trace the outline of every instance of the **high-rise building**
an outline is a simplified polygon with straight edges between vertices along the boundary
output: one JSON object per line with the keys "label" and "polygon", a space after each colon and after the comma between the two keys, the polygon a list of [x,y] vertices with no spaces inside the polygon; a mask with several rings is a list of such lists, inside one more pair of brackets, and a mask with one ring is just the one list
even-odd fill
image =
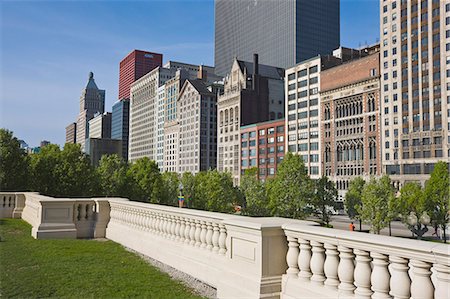
{"label": "high-rise building", "polygon": [[84,151],[85,140],[89,136],[88,131],[88,122],[93,118],[95,114],[104,112],[105,100],[105,90],[100,90],[97,86],[94,80],[94,75],[90,71],[87,86],[82,90],[82,94],[80,98],[80,112],[77,120],[76,133],[76,142],[81,145],[81,150]]}
{"label": "high-rise building", "polygon": [[89,122],[89,138],[111,138],[111,114],[110,112],[106,112],[104,113],[95,115]]}
{"label": "high-rise building", "polygon": [[224,80],[224,94],[218,97],[218,171],[229,171],[233,175],[234,184],[239,184],[240,172],[240,127],[250,124],[271,120],[280,119],[284,117],[284,69],[258,64],[258,55],[255,54],[253,63],[237,60],[235,60],[230,70],[229,74]]}
{"label": "high-rise building", "polygon": [[130,101],[127,99],[123,99],[118,101],[112,106],[111,129],[111,139],[122,140],[122,156],[125,161],[128,160],[128,153],[129,131],[129,117]]}
{"label": "high-rise building", "polygon": [[258,169],[257,174],[258,179],[265,181],[268,178],[273,177],[276,173],[278,167],[284,158],[285,152],[285,120],[282,119],[253,124],[241,127],[241,133],[240,137],[241,145],[241,162],[240,166],[241,170],[241,175],[244,174],[245,169],[256,167]]}
{"label": "high-rise building", "polygon": [[372,176],[379,176],[381,172],[381,156],[380,115],[380,90],[379,51],[368,56],[322,71],[320,77],[320,128],[321,136],[320,141],[321,157],[323,168],[322,174],[330,178],[335,184],[338,191],[339,199],[343,200],[350,181],[356,177],[361,177],[368,179]]}
{"label": "high-rise building", "polygon": [[174,76],[175,71],[161,67],[158,67],[139,79],[131,85],[129,140],[129,160],[133,162],[142,157],[148,157],[152,160],[157,161],[158,107],[158,89],[165,84],[165,82]]}
{"label": "high-rise building", "polygon": [[51,141],[44,140],[43,139],[40,143],[40,147],[42,148],[52,143],[49,142]]}
{"label": "high-rise building", "polygon": [[97,166],[103,155],[110,155],[114,154],[122,157],[122,142],[123,141],[109,138],[87,138],[86,141],[86,153],[89,157],[92,165]]}
{"label": "high-rise building", "polygon": [[76,126],[77,124],[75,122],[70,124],[66,127],[66,143],[76,143]]}
{"label": "high-rise building", "polygon": [[438,161],[450,161],[450,138],[449,134],[450,124],[450,2],[435,0],[423,1],[390,1],[380,0],[381,66],[381,132],[383,140],[382,151],[382,171],[390,176],[396,186],[400,186],[409,180],[424,183]]}
{"label": "high-rise building", "polygon": [[131,84],[152,70],[159,66],[162,66],[163,55],[161,54],[150,52],[138,50],[133,50],[120,62],[119,69],[119,99],[130,98],[130,88]]}
{"label": "high-rise building", "polygon": [[209,90],[205,82],[200,79],[195,80],[186,80],[179,94],[178,102],[179,128],[179,158],[178,173],[188,172],[195,173],[217,168],[217,101],[216,94]]}
{"label": "high-rise building", "polygon": [[215,66],[217,75],[224,75],[230,70],[234,58],[246,61],[251,61],[253,53],[258,53],[262,64],[286,68],[290,67],[302,61],[320,54],[325,55],[340,46],[340,0],[315,0],[271,1],[239,0],[240,1],[215,0]]}

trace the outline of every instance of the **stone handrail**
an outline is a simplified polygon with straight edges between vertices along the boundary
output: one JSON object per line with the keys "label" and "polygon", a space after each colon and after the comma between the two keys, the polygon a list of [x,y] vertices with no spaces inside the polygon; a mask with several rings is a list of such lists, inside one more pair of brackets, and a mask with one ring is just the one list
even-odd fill
{"label": "stone handrail", "polygon": [[283,276],[282,291],[282,298],[309,298],[313,297],[330,298],[344,297],[371,298],[411,298],[415,299],[436,298],[449,298],[450,280],[449,254],[450,249],[449,245],[400,238],[337,230],[318,227],[301,226],[293,224],[283,225],[289,248],[286,257],[288,268]]}

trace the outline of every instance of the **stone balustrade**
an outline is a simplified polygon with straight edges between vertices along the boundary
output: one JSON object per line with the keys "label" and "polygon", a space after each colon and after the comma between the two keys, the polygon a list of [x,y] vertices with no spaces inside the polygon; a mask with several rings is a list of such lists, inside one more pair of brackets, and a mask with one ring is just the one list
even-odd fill
{"label": "stone balustrade", "polygon": [[287,238],[289,248],[286,257],[288,268],[283,276],[282,289],[282,298],[411,298],[415,299],[442,298],[449,298],[450,292],[450,277],[449,256],[450,248],[447,244],[443,244],[391,237],[316,227],[301,226],[293,224],[285,224],[283,228]]}
{"label": "stone balustrade", "polygon": [[106,238],[188,274],[216,288],[218,298],[397,298],[432,299],[449,298],[450,283],[449,246],[444,244],[323,228],[311,222],[274,217],[258,218],[218,213],[129,201],[121,198],[53,198],[33,193],[0,193],[1,217],[20,217],[32,225],[32,235],[36,238]]}

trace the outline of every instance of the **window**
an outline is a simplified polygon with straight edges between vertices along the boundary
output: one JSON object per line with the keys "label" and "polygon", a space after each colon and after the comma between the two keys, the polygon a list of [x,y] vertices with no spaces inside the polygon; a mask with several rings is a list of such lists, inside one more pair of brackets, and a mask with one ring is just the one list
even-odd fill
{"label": "window", "polygon": [[318,66],[312,66],[314,67],[310,67],[309,70],[309,74],[312,74],[317,72],[318,70]]}
{"label": "window", "polygon": [[267,131],[268,134],[271,135],[269,134],[274,134],[275,130],[273,127],[271,129],[270,127]]}
{"label": "window", "polygon": [[304,70],[300,70],[298,73],[297,71],[297,75],[299,78],[307,75],[307,70],[306,69]]}
{"label": "window", "polygon": [[269,144],[273,144],[275,142],[275,138],[273,137],[271,137],[267,139],[267,143]]}
{"label": "window", "polygon": [[306,143],[302,143],[298,145],[298,151],[307,151],[308,149],[308,144]]}
{"label": "window", "polygon": [[261,136],[265,135],[265,130],[263,129],[261,130],[259,130],[259,135]]}

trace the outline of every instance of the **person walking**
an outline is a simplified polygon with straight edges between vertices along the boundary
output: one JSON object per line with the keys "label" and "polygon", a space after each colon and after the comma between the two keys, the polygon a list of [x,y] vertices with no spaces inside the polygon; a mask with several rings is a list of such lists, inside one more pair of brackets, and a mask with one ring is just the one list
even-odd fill
{"label": "person walking", "polygon": [[349,225],[349,229],[350,231],[354,231],[355,230],[355,226],[353,222],[352,221]]}

